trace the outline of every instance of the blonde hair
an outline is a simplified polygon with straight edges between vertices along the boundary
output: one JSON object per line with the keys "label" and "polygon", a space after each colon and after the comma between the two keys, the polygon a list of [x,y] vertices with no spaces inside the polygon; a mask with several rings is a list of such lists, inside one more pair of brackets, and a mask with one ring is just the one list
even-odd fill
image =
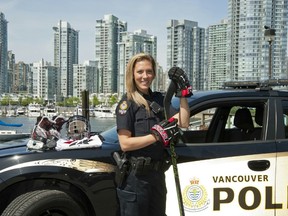
{"label": "blonde hair", "polygon": [[136,63],[146,60],[150,62],[152,65],[153,72],[154,74],[154,78],[156,75],[156,64],[154,59],[151,55],[143,53],[139,53],[135,55],[129,60],[129,61],[127,65],[126,72],[126,86],[127,96],[128,100],[134,100],[136,104],[140,106],[143,104],[148,112],[150,109],[148,104],[145,98],[137,91],[137,87],[134,78],[134,70]]}

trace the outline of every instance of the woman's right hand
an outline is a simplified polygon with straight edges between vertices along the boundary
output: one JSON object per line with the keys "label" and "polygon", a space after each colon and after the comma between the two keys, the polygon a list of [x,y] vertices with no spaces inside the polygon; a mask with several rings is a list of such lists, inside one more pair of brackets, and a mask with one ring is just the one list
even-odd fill
{"label": "woman's right hand", "polygon": [[151,133],[156,136],[158,141],[162,142],[165,147],[168,146],[169,146],[171,140],[177,137],[179,133],[179,129],[177,124],[178,120],[174,118],[170,118],[169,120],[164,120],[159,123],[154,125],[151,129]]}

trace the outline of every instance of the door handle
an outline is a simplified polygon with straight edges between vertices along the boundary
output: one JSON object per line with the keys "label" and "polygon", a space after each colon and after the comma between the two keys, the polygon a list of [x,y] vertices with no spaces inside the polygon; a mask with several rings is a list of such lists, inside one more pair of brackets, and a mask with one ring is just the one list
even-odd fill
{"label": "door handle", "polygon": [[270,166],[270,161],[268,160],[255,160],[251,161],[248,161],[248,166],[251,170],[256,171],[263,171],[267,170]]}

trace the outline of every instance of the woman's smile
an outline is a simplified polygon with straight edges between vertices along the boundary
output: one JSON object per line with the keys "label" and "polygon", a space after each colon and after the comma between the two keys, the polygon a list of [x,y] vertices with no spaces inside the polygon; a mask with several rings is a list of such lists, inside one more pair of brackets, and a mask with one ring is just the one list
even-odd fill
{"label": "woman's smile", "polygon": [[147,60],[143,60],[136,63],[134,69],[134,79],[138,90],[145,94],[148,94],[150,86],[152,82],[155,77],[155,72],[154,74],[153,68],[151,62]]}

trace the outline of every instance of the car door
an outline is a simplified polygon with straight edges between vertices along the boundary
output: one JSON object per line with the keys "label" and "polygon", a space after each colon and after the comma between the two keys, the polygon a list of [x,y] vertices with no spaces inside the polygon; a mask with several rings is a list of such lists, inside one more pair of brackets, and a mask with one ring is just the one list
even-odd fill
{"label": "car door", "polygon": [[275,202],[276,216],[286,216],[288,213],[288,171],[287,167],[288,163],[288,102],[287,98],[282,100],[278,101],[277,107],[279,108],[275,114],[279,120],[276,128],[277,128],[277,161],[276,184],[276,189]]}
{"label": "car door", "polygon": [[[275,216],[275,210],[274,209],[276,153],[275,140],[265,140],[269,126],[267,122],[271,123],[275,122],[273,115],[267,116],[273,107],[268,100],[262,100],[258,104],[256,97],[250,100],[233,98],[233,100],[219,100],[213,104],[212,100],[208,106],[203,104],[203,107],[199,106],[191,118],[193,124],[188,131],[184,131],[185,143],[179,143],[177,147],[178,163],[178,170],[181,188],[181,194],[185,211],[185,215],[222,215],[247,216]],[[247,108],[251,114],[254,128],[252,129],[260,128],[262,134],[257,138],[244,138],[237,133],[242,130],[235,127],[236,121],[235,113],[241,108]],[[179,211],[177,199],[177,195],[173,171],[173,166],[166,173],[166,179],[168,191],[167,198],[167,215],[179,215]],[[264,114],[262,114],[262,123],[256,123],[256,110],[258,106],[262,106],[264,110]],[[247,122],[247,117],[242,116],[243,120]],[[240,136],[239,140],[235,139]]]}

